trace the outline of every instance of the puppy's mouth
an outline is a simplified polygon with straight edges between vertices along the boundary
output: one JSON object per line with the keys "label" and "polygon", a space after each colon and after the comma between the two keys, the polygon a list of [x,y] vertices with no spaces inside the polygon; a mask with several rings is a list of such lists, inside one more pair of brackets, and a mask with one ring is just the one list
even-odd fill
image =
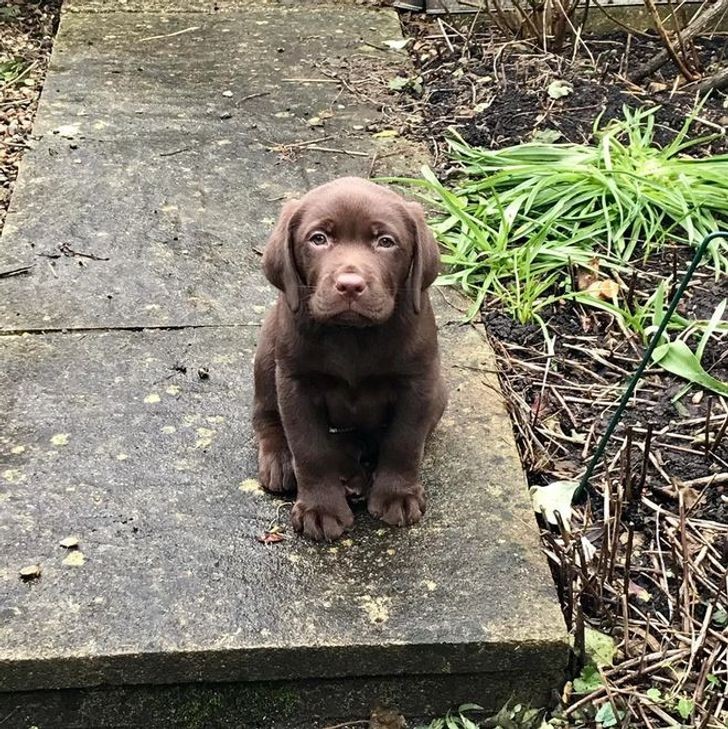
{"label": "puppy's mouth", "polygon": [[327,302],[328,306],[321,306],[320,302],[313,300],[310,306],[310,310],[313,318],[321,323],[335,326],[364,327],[374,326],[383,323],[388,317],[390,312],[383,310],[373,310],[360,302]]}
{"label": "puppy's mouth", "polygon": [[361,327],[371,326],[377,323],[376,319],[369,315],[352,309],[347,309],[336,313],[332,314],[327,317],[327,322],[335,325]]}

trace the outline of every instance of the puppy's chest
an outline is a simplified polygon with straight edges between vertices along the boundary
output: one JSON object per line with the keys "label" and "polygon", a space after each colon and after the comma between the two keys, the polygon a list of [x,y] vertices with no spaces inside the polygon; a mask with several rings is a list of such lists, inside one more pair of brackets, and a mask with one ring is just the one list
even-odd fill
{"label": "puppy's chest", "polygon": [[325,409],[330,427],[336,429],[350,429],[373,430],[387,426],[390,422],[393,409],[397,399],[397,388],[395,384],[382,378],[372,378],[353,385],[333,378],[325,378],[317,389],[316,397]]}

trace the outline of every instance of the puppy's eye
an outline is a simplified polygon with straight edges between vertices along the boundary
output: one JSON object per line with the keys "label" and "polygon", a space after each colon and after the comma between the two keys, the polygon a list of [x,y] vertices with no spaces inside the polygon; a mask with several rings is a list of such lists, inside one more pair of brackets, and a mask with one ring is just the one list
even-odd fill
{"label": "puppy's eye", "polygon": [[389,236],[384,235],[379,237],[377,241],[377,247],[382,248],[393,248],[396,244],[393,238]]}
{"label": "puppy's eye", "polygon": [[316,232],[308,239],[312,244],[316,246],[322,246],[328,244],[328,237],[324,233],[320,232]]}

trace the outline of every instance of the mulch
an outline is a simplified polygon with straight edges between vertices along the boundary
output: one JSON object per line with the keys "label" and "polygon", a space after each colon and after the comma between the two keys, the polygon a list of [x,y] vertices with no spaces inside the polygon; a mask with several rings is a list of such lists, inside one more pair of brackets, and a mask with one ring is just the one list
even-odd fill
{"label": "mulch", "polygon": [[8,0],[0,5],[0,231],[3,226],[7,209],[20,162],[25,151],[28,147],[33,123],[48,63],[59,16],[61,0]]}

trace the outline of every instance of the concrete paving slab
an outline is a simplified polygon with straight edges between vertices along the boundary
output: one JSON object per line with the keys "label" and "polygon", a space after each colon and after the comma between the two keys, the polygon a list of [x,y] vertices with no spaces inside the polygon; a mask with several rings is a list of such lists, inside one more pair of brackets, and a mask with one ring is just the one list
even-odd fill
{"label": "concrete paving slab", "polygon": [[[273,521],[287,522],[287,508],[255,487],[255,454],[249,425],[252,394],[251,365],[257,327],[3,337],[0,387],[8,404],[0,445],[2,515],[0,529],[1,570],[0,691],[109,685],[320,678],[409,674],[525,672],[537,665],[550,673],[564,655],[559,611],[539,553],[510,430],[481,337],[476,330],[452,324],[442,326],[443,351],[453,402],[428,451],[424,479],[430,494],[428,516],[421,526],[406,530],[386,529],[362,513],[350,538],[327,548],[295,537],[271,546],[258,541]],[[77,536],[86,561],[79,567],[63,563],[70,553],[59,544],[67,536]],[[37,562],[43,571],[38,582],[23,583],[17,570]],[[483,451],[482,438],[494,444],[494,450]],[[198,369],[207,369],[210,378],[200,379]]]}
{"label": "concrete paving slab", "polygon": [[[340,9],[286,9],[273,13],[250,5],[245,12],[200,18],[192,23],[187,15],[80,14],[64,17],[34,131],[40,138],[19,178],[0,246],[0,269],[36,263],[31,275],[4,280],[0,308],[0,327],[9,331],[108,326],[152,326],[248,323],[257,307],[270,302],[270,290],[260,272],[258,252],[285,197],[295,195],[338,174],[365,174],[375,154],[392,155],[398,140],[375,139],[363,128],[379,117],[375,106],[349,94],[319,69],[334,71],[358,55],[357,68],[382,68],[390,56],[361,44],[364,36],[377,43],[399,32],[396,15],[360,9],[351,15]],[[397,162],[417,166],[409,147],[405,155],[388,156],[388,172]],[[94,260],[73,255],[74,251],[105,259]],[[49,259],[65,244],[68,254]],[[192,27],[195,31],[156,39]],[[312,127],[309,121],[318,116],[321,126]]]}
{"label": "concrete paving slab", "polygon": [[[258,540],[273,521],[287,523],[289,507],[254,488],[255,462],[250,420],[251,362],[260,318],[275,294],[262,278],[258,253],[283,199],[339,174],[366,174],[376,152],[386,159],[389,170],[416,165],[417,147],[388,147],[353,127],[370,118],[382,123],[377,105],[328,83],[283,80],[358,56],[394,74],[398,62],[384,52],[360,49],[367,32],[380,40],[399,33],[395,14],[342,6],[295,9],[250,4],[244,10],[217,15],[65,14],[38,116],[39,144],[25,162],[0,245],[0,264],[36,262],[31,275],[0,281],[0,408],[0,713],[4,729],[19,727],[281,727],[365,713],[375,699],[390,699],[409,711],[442,711],[451,703],[473,698],[494,709],[513,693],[524,700],[543,701],[558,682],[566,659],[565,631],[538,539],[491,353],[478,329],[458,325],[461,315],[434,293],[452,402],[428,450],[424,476],[430,496],[428,515],[416,528],[391,531],[361,513],[350,538],[330,547],[294,538],[267,546]],[[316,150],[282,155],[274,146],[319,139],[339,152]],[[63,563],[70,555],[59,543],[74,534],[79,539],[84,564]],[[324,108],[333,112],[321,131],[304,121]],[[25,584],[17,570],[39,563],[42,577]]]}

